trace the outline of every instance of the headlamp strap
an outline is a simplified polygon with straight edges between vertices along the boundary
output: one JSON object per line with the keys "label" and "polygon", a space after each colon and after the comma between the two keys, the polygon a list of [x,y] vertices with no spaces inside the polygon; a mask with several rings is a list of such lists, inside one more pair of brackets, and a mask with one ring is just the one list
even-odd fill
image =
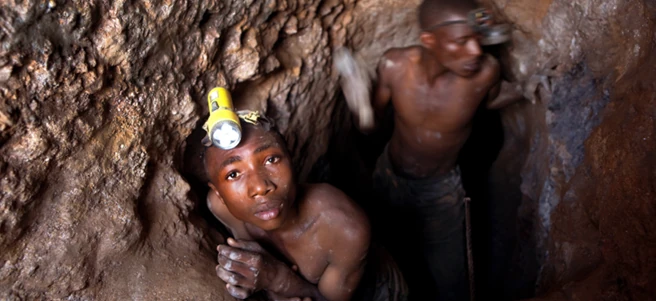
{"label": "headlamp strap", "polygon": [[258,125],[259,123],[260,114],[259,111],[254,111],[246,110],[237,112],[238,117],[248,123],[255,125]]}
{"label": "headlamp strap", "polygon": [[467,20],[455,20],[447,21],[433,25],[423,30],[427,31],[431,31],[441,27],[447,26],[455,24],[464,24],[464,23],[468,24],[476,29],[480,26],[489,21],[492,17],[488,10],[484,8],[479,8],[469,12]]}
{"label": "headlamp strap", "polygon": [[447,26],[455,24],[464,24],[469,22],[465,20],[453,20],[451,21],[447,21],[440,23],[436,24],[425,29],[423,30],[426,31],[431,31],[441,27]]}

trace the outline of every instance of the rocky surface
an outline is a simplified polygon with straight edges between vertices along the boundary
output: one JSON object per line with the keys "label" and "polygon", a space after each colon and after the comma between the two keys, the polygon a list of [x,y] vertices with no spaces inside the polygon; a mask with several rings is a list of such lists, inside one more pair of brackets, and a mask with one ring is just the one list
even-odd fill
{"label": "rocky surface", "polygon": [[[207,226],[198,212],[203,203],[179,172],[184,169],[198,171],[198,166],[185,166],[186,139],[206,115],[205,93],[217,84],[232,89],[239,108],[261,109],[274,118],[290,144],[301,178],[306,177],[317,158],[326,151],[333,128],[337,90],[330,57],[333,47],[353,41],[359,45],[373,44],[369,29],[384,23],[387,29],[394,28],[389,19],[378,17],[394,9],[413,6],[392,1],[275,1],[3,1],[0,8],[0,230],[0,300],[68,299],[73,300],[214,300],[229,299],[214,272],[214,246],[222,237]],[[406,35],[402,26],[403,30],[382,32],[387,39]],[[403,20],[403,13],[394,17]]]}
{"label": "rocky surface", "polygon": [[[506,56],[506,66],[512,78],[523,84],[524,94],[536,102],[519,104],[502,112],[506,141],[498,159],[493,166],[491,182],[498,184],[493,193],[497,208],[507,207],[498,219],[512,217],[514,222],[496,221],[515,231],[515,250],[507,276],[497,282],[515,297],[535,285],[537,295],[549,295],[550,300],[652,300],[656,295],[652,283],[656,283],[655,262],[651,259],[656,255],[655,236],[656,225],[653,221],[656,188],[653,183],[656,145],[654,141],[656,88],[649,66],[655,65],[656,24],[654,3],[650,1],[527,1],[499,0],[493,2],[514,25],[514,47]],[[506,246],[496,249],[498,257],[514,248]]]}
{"label": "rocky surface", "polygon": [[[372,65],[386,48],[414,43],[416,34],[414,9],[419,1],[327,0],[175,1],[9,1],[0,3],[0,211],[0,300],[66,299],[73,300],[231,300],[214,274],[214,246],[223,238],[200,217],[203,195],[194,190],[183,173],[203,178],[197,160],[199,126],[206,114],[204,93],[218,84],[230,88],[239,108],[261,109],[274,118],[288,140],[301,179],[349,177],[329,161],[354,153],[351,123],[339,95],[330,55],[334,46],[349,45]],[[654,295],[656,257],[654,213],[656,88],[650,66],[655,64],[656,7],[648,0],[610,1],[588,0],[494,0],[494,6],[513,26],[513,45],[500,53],[507,77],[520,84],[525,96],[531,99],[505,109],[501,115],[504,131],[503,146],[490,171],[490,201],[496,212],[489,223],[498,235],[491,244],[490,258],[508,263],[489,272],[504,288],[499,294],[515,298],[530,296],[536,292],[549,300],[650,300]]]}

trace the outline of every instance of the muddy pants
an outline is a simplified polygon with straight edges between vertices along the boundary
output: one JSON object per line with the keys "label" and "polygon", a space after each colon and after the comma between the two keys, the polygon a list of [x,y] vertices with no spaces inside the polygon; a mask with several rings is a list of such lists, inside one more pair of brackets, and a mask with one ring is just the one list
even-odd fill
{"label": "muddy pants", "polygon": [[403,272],[409,286],[410,300],[469,300],[465,231],[465,208],[464,201],[465,193],[461,183],[460,171],[457,167],[445,175],[430,178],[410,179],[398,176],[394,172],[386,149],[378,159],[373,178],[374,191],[387,208],[384,219],[385,234],[388,238],[385,244]]}

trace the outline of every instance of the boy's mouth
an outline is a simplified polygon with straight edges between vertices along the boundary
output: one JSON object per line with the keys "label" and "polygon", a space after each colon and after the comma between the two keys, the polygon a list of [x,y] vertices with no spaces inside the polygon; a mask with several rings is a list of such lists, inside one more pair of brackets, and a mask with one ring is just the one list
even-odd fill
{"label": "boy's mouth", "polygon": [[267,221],[275,219],[279,215],[281,210],[283,206],[283,202],[278,205],[274,206],[257,211],[254,215],[258,218],[262,220]]}

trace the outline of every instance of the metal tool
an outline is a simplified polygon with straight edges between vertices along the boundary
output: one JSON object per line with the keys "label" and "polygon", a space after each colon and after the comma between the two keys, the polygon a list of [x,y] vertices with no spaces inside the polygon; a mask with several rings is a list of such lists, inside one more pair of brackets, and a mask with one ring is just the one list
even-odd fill
{"label": "metal tool", "polygon": [[374,126],[374,114],[370,98],[371,79],[362,62],[357,60],[349,49],[342,47],[334,51],[333,58],[335,67],[341,76],[340,80],[340,84],[348,106],[351,111],[358,116],[360,129],[368,129]]}
{"label": "metal tool", "polygon": [[469,281],[470,297],[470,301],[475,301],[475,287],[474,270],[474,266],[472,246],[471,229],[471,225],[470,204],[471,200],[468,196],[464,198],[465,208],[465,215],[466,237],[466,246],[467,250],[468,270]]}

